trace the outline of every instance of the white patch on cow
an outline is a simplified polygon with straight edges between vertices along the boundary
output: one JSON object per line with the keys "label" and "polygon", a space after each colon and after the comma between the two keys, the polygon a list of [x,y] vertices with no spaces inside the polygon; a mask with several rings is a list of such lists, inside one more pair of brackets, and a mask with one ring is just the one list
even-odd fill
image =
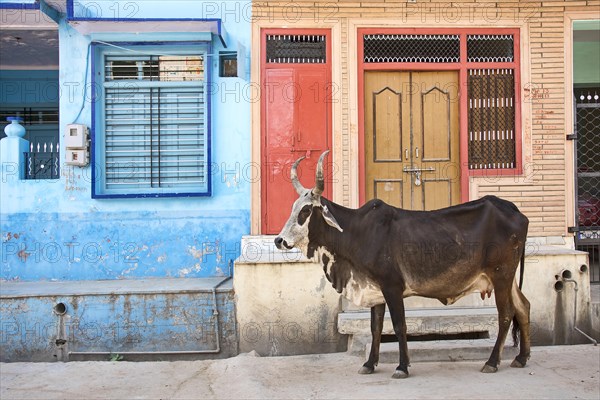
{"label": "white patch on cow", "polygon": [[351,270],[350,277],[342,293],[346,298],[354,304],[360,307],[372,307],[376,305],[385,303],[385,300],[380,288],[377,284],[367,280],[366,286],[362,287],[354,278],[352,271]]}
{"label": "white patch on cow", "polygon": [[303,207],[307,205],[320,205],[320,199],[315,200],[312,196],[310,191],[306,190],[304,194],[299,197],[292,206],[291,214],[279,235],[284,241],[284,245],[289,248],[298,248],[306,257],[308,252],[308,228],[312,214],[308,217],[303,225],[298,225],[298,216]]}
{"label": "white patch on cow", "polygon": [[327,256],[329,260],[327,264],[328,265],[324,265],[324,270],[328,276],[331,276],[331,270],[335,262],[335,258],[333,254],[323,246],[319,246],[316,251],[317,262],[321,264],[323,264],[323,255]]}

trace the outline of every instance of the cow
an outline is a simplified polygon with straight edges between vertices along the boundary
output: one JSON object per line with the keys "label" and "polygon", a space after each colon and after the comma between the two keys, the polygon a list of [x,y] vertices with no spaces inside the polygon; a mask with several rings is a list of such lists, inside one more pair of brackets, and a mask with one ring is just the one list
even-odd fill
{"label": "cow", "polygon": [[[292,166],[290,178],[299,197],[293,204],[291,214],[279,235],[274,240],[276,247],[281,250],[297,248],[308,258],[322,264],[325,275],[335,290],[360,307],[370,307],[372,342],[369,358],[359,370],[360,374],[373,373],[378,363],[385,308],[387,303],[399,345],[399,363],[392,378],[408,378],[409,361],[405,315],[404,298],[412,295],[437,299],[446,306],[466,295],[479,290],[482,298],[494,292],[498,316],[498,336],[491,354],[481,370],[485,373],[497,372],[503,346],[512,322],[515,345],[520,344],[520,350],[510,367],[523,368],[530,357],[529,302],[521,291],[525,245],[529,221],[512,202],[492,196],[434,211],[412,211],[393,207],[378,199],[371,200],[358,209],[348,209],[321,196],[324,190],[323,161],[329,151],[325,151],[317,162],[315,187],[311,189],[304,188],[298,179],[297,168],[304,157],[299,158]],[[517,284],[515,274],[521,262],[521,283]]]}

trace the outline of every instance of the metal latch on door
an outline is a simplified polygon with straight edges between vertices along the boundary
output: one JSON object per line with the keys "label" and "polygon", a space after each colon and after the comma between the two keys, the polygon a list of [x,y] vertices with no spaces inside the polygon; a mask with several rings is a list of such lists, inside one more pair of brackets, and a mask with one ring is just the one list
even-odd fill
{"label": "metal latch on door", "polygon": [[318,152],[322,149],[301,149],[292,147],[290,150],[293,153],[305,153],[305,157],[310,159],[312,151],[313,152]]}
{"label": "metal latch on door", "polygon": [[435,167],[420,168],[408,167],[404,167],[402,172],[411,173],[415,176],[415,180],[414,182],[415,186],[420,186],[422,182],[421,181],[421,173],[424,172],[430,172],[435,171]]}

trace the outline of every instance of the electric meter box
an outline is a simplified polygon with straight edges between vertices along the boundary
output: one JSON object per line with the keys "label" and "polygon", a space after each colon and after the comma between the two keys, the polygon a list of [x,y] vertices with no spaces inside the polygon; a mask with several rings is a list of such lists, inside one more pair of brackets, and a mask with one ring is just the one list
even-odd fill
{"label": "electric meter box", "polygon": [[66,127],[65,139],[66,145],[64,146],[68,149],[87,149],[88,141],[88,134],[89,130],[85,125],[79,124],[68,124]]}
{"label": "electric meter box", "polygon": [[88,154],[87,150],[67,149],[66,152],[66,164],[69,165],[78,166],[82,167],[87,165],[89,163]]}

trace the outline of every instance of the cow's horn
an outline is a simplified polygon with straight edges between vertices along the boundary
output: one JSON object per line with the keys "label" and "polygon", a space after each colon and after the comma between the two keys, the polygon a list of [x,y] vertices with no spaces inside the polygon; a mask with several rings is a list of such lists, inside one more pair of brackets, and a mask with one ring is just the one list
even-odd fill
{"label": "cow's horn", "polygon": [[297,172],[297,168],[299,164],[305,157],[303,156],[296,160],[291,168],[290,177],[294,188],[298,194],[299,195],[301,195],[306,192],[307,189],[303,187],[298,178]]}
{"label": "cow's horn", "polygon": [[324,183],[323,162],[325,157],[329,152],[329,150],[325,150],[321,155],[319,159],[317,164],[316,175],[316,180],[315,187],[313,190],[313,194],[319,196],[323,193],[324,189]]}

